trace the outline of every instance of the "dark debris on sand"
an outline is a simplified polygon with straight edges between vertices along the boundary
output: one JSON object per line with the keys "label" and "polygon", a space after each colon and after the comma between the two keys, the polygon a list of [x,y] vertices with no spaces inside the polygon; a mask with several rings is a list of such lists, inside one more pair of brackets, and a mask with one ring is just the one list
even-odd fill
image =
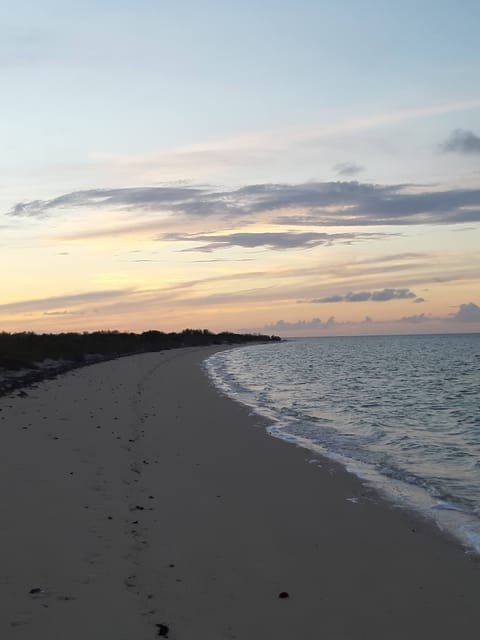
{"label": "dark debris on sand", "polygon": [[168,638],[169,628],[166,624],[159,623],[155,625],[157,628],[157,634],[159,637],[163,637]]}

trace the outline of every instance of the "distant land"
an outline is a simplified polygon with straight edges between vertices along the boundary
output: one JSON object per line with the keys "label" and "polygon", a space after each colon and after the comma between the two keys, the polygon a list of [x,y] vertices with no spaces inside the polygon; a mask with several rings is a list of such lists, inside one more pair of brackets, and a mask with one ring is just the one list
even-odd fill
{"label": "distant land", "polygon": [[140,333],[112,331],[53,333],[38,334],[33,332],[0,333],[0,395],[53,376],[76,367],[122,356],[185,347],[215,345],[236,345],[254,342],[277,342],[282,340],[279,336],[271,335],[224,332],[214,333],[206,329],[186,329],[180,332],[165,333],[157,330],[151,330]]}

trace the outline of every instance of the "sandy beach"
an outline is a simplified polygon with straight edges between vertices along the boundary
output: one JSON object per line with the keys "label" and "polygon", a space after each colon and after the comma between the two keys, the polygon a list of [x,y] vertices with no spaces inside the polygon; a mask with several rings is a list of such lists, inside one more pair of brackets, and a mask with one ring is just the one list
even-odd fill
{"label": "sandy beach", "polygon": [[216,392],[200,365],[217,347],[201,347],[135,355],[78,369],[0,399],[0,473],[1,511],[0,638],[26,640],[146,640],[160,636],[176,640],[264,640],[397,640],[475,638],[480,627],[480,561],[419,516],[387,503],[336,464],[266,434],[263,419]]}

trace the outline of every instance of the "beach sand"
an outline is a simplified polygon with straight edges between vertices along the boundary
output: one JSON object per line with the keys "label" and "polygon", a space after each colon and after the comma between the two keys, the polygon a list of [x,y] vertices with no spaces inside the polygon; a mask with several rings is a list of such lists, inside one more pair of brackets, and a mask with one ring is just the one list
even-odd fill
{"label": "beach sand", "polygon": [[200,367],[202,360],[216,349],[208,346],[132,356],[79,369],[26,390],[27,396],[0,397],[0,500],[1,508],[0,638],[26,640],[145,640],[157,637],[185,640],[239,639],[244,640],[395,640],[475,638],[480,628],[480,563],[432,525],[414,514],[390,505],[335,463],[315,456],[307,451],[266,435],[263,419],[216,392]]}

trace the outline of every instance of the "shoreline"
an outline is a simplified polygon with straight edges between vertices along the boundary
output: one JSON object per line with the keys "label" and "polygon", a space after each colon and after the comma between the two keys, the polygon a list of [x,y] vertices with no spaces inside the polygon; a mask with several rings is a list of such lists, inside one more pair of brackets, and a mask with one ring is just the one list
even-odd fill
{"label": "shoreline", "polygon": [[77,369],[42,383],[20,398],[16,394],[0,397],[2,500],[4,515],[0,538],[6,557],[2,582],[2,636],[16,638],[90,638],[146,639],[166,634],[174,640],[235,638],[249,640],[271,637],[336,640],[473,637],[480,622],[478,607],[480,569],[477,558],[466,555],[456,543],[417,514],[392,506],[338,464],[266,434],[266,421],[218,391],[202,368],[202,362],[219,347],[199,347],[136,355]]}
{"label": "shoreline", "polygon": [[378,470],[375,465],[327,448],[324,444],[292,434],[283,416],[276,413],[274,408],[259,402],[255,392],[245,387],[245,381],[241,383],[233,377],[233,386],[229,380],[230,374],[224,364],[219,363],[214,354],[204,362],[206,372],[212,380],[215,388],[227,397],[247,407],[256,414],[267,421],[266,428],[267,433],[272,436],[302,449],[307,453],[336,463],[378,494],[380,498],[396,507],[416,513],[437,527],[447,536],[453,539],[454,543],[461,546],[467,554],[473,553],[480,557],[480,519],[472,512],[467,511],[452,498],[433,497],[430,492],[420,484],[414,484],[399,477],[395,477]]}

